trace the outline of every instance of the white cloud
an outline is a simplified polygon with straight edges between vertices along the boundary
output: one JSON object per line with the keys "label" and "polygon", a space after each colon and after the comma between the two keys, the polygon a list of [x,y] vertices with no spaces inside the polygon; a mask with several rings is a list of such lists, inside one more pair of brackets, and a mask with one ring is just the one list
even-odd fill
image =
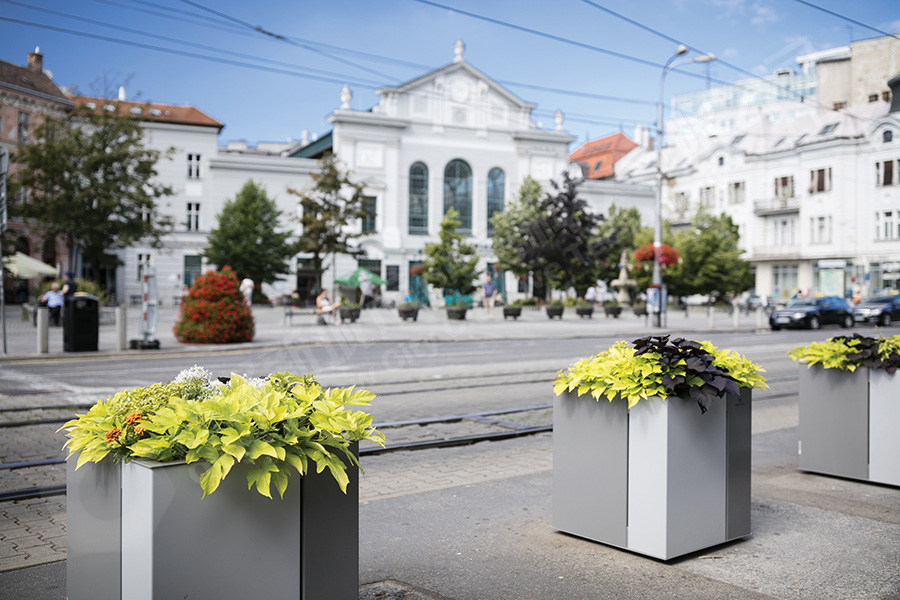
{"label": "white cloud", "polygon": [[778,17],[772,8],[755,3],[749,7],[752,16],[750,22],[754,25],[759,25],[778,21]]}

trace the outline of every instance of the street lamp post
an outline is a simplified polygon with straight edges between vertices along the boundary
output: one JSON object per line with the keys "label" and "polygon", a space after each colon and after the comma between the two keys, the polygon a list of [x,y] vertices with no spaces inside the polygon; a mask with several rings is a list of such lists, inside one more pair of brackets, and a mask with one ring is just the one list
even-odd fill
{"label": "street lamp post", "polygon": [[662,197],[663,183],[662,154],[664,131],[664,85],[666,74],[677,67],[693,62],[709,62],[715,60],[714,54],[708,54],[675,62],[676,58],[685,54],[690,50],[684,44],[678,46],[675,52],[665,64],[660,77],[659,88],[657,124],[657,191],[654,232],[654,258],[652,268],[652,285],[658,289],[658,305],[655,318],[655,327],[661,327],[661,317],[663,309],[662,300],[662,279],[660,262],[662,240]]}

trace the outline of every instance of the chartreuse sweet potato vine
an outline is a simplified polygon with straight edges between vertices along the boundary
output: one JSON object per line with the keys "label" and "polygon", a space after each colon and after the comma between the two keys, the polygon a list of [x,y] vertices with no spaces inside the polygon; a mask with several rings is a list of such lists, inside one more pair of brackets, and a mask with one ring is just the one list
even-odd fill
{"label": "chartreuse sweet potato vine", "polygon": [[875,338],[855,334],[851,336],[837,336],[822,342],[813,342],[806,346],[800,346],[790,351],[789,355],[793,360],[806,363],[810,366],[820,365],[824,368],[854,371],[859,367],[866,367],[874,369],[883,369],[891,375],[900,367],[900,335]]}
{"label": "chartreuse sweet potato vine", "polygon": [[69,454],[80,453],[76,469],[87,462],[98,462],[108,456],[120,461],[142,458],[163,462],[183,460],[188,463],[206,461],[212,466],[199,478],[204,497],[213,492],[236,463],[252,464],[247,477],[249,489],[255,487],[260,494],[271,498],[271,485],[283,497],[291,471],[306,474],[312,460],[318,473],[328,469],[344,492],[348,483],[347,466],[359,467],[359,462],[349,447],[354,441],[367,440],[383,445],[384,436],[372,427],[372,416],[362,411],[351,411],[344,407],[369,405],[375,394],[350,388],[324,390],[311,375],[300,376],[289,373],[275,373],[264,379],[245,379],[233,373],[228,384],[222,384],[200,367],[184,372],[173,382],[125,391],[94,405],[88,412],[65,424]]}
{"label": "chartreuse sweet potato vine", "polygon": [[588,393],[596,399],[605,397],[611,402],[618,397],[627,401],[629,409],[643,399],[674,396],[697,401],[702,413],[706,411],[713,399],[728,393],[737,394],[740,387],[755,388],[767,388],[762,368],[736,352],[728,350],[719,350],[709,342],[697,342],[676,338],[670,341],[669,336],[651,336],[635,340],[632,345],[624,341],[616,342],[612,347],[589,358],[577,361],[566,370],[558,372],[553,391],[558,395],[564,392],[575,392],[580,396]]}

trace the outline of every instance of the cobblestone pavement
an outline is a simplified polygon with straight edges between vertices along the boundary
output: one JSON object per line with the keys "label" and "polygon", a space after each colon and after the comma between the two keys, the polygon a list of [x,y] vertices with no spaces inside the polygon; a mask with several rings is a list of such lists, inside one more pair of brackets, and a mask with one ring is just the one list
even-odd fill
{"label": "cobblestone pavement", "polygon": [[[483,442],[469,446],[399,452],[362,458],[364,473],[360,480],[360,504],[427,492],[472,485],[549,471],[552,467],[552,435],[548,433],[498,442]],[[63,560],[66,556],[65,533],[66,500],[64,495],[46,498],[0,503],[0,572]],[[784,401],[754,408],[753,433],[758,434],[797,426],[797,401]],[[65,466],[57,465],[36,476],[25,485],[46,485],[65,482]],[[25,482],[13,480],[15,471],[0,471],[0,489],[18,489]],[[545,423],[550,411],[532,411],[545,414],[520,413]],[[38,448],[37,453],[44,456]]]}

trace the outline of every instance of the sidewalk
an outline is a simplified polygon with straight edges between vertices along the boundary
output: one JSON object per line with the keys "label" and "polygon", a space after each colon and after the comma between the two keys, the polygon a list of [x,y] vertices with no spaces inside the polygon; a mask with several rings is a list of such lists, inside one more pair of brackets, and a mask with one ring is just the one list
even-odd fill
{"label": "sidewalk", "polygon": [[[288,323],[281,307],[256,306],[253,311],[257,332],[252,342],[239,344],[211,345],[182,344],[175,339],[172,329],[178,317],[178,309],[169,307],[160,309],[155,337],[160,343],[160,350],[116,350],[117,332],[114,323],[99,326],[98,352],[64,352],[62,328],[49,328],[48,353],[37,354],[37,329],[28,321],[23,321],[20,306],[8,306],[7,311],[7,354],[0,353],[0,361],[47,357],[58,358],[116,354],[133,355],[155,353],[227,351],[248,348],[275,348],[288,346],[318,344],[485,340],[582,337],[637,337],[661,332],[755,331],[759,326],[768,327],[765,315],[739,314],[737,329],[732,316],[717,312],[712,320],[699,310],[686,317],[684,311],[667,314],[667,325],[660,330],[652,326],[652,321],[626,310],[618,319],[604,317],[602,308],[597,309],[591,319],[578,318],[573,309],[567,309],[562,320],[549,320],[543,308],[525,308],[518,320],[503,320],[501,308],[496,309],[494,320],[488,319],[485,309],[475,308],[468,311],[465,321],[449,321],[443,309],[420,309],[417,321],[402,321],[396,309],[371,309],[362,311],[360,319],[352,324],[319,326],[314,315],[296,316]],[[128,307],[126,317],[127,329],[126,340],[139,339],[142,314],[139,308]]]}

